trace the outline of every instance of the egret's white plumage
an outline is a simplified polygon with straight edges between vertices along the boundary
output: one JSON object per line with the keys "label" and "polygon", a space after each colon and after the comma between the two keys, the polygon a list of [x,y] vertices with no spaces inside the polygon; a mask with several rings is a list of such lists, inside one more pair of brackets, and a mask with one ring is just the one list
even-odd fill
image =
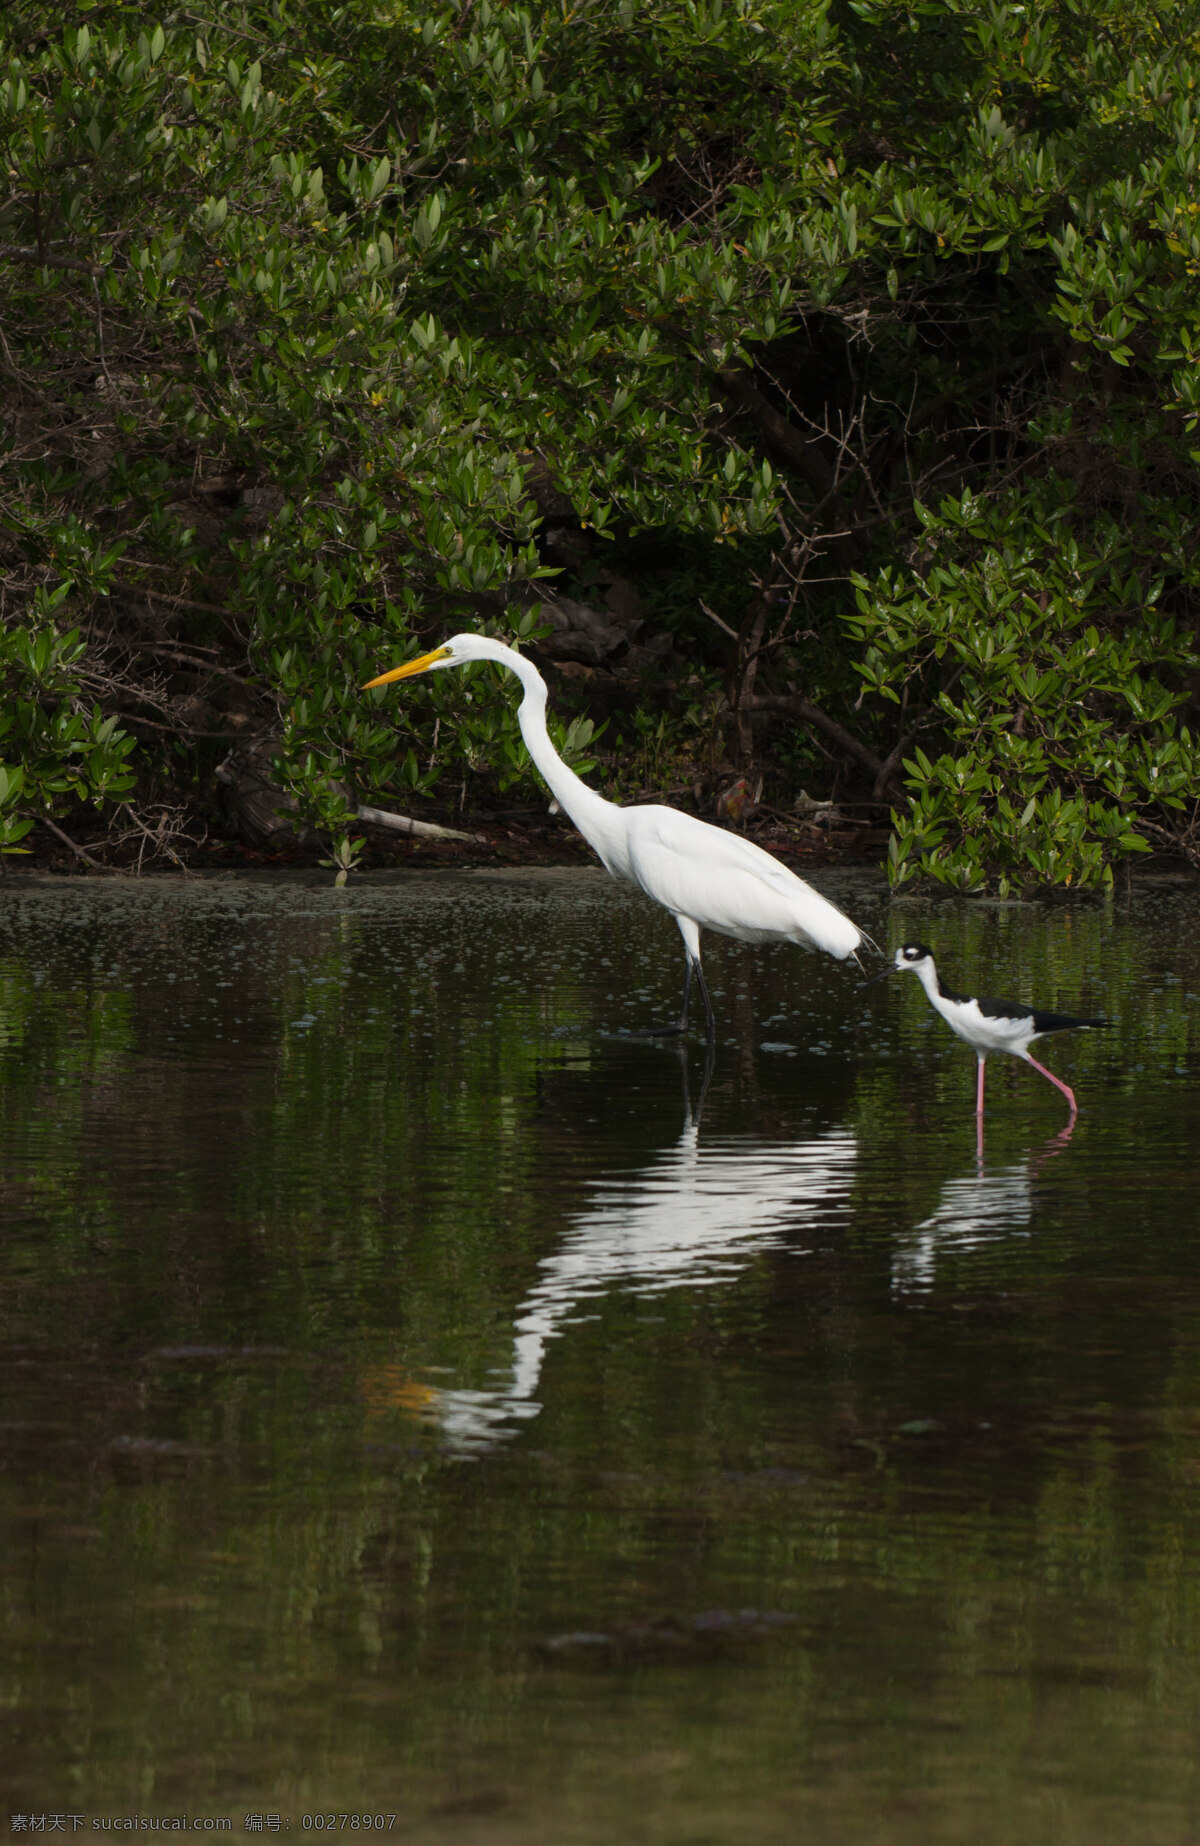
{"label": "egret's white plumage", "polygon": [[[510,647],[486,636],[460,633],[439,648],[368,682],[373,687],[432,670],[486,660],[504,666],[518,678],[525,692],[517,715],[528,753],[557,800],[612,875],[635,886],[674,916],[684,940],[688,984],[696,971],[712,1036],[712,1013],[700,968],[700,932],[706,928],[748,943],[784,941],[821,949],[840,960],[853,955],[866,938],[849,918],[776,859],[749,841],[664,805],[622,808],[587,786],[561,759],[550,740],[545,719],[548,688],[533,664]],[[681,1024],[687,1023],[687,985]]]}

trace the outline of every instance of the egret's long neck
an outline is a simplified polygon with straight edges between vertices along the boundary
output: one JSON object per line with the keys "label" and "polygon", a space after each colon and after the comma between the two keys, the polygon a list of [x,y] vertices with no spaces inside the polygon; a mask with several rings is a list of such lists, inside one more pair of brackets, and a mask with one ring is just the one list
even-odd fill
{"label": "egret's long neck", "polygon": [[560,757],[549,736],[546,724],[547,687],[533,664],[514,651],[506,648],[503,662],[521,681],[524,694],[518,713],[520,728],[531,758],[559,804],[576,826],[608,862],[604,847],[612,832],[611,820],[613,805],[583,782]]}

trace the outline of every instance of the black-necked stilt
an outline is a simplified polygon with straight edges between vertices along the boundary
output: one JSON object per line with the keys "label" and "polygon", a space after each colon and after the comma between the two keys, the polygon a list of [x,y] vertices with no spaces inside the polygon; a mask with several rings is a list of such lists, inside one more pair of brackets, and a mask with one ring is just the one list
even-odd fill
{"label": "black-necked stilt", "polygon": [[1031,1057],[1028,1046],[1042,1035],[1074,1029],[1106,1027],[1107,1020],[1044,1012],[1018,1003],[958,994],[944,985],[938,974],[932,951],[925,945],[910,943],[896,949],[893,967],[885,972],[915,972],[932,1004],[956,1034],[975,1049],[978,1058],[977,1115],[982,1117],[986,1056],[997,1051],[1020,1057],[1061,1090],[1068,1100],[1072,1116],[1077,1112],[1076,1098],[1068,1085]]}

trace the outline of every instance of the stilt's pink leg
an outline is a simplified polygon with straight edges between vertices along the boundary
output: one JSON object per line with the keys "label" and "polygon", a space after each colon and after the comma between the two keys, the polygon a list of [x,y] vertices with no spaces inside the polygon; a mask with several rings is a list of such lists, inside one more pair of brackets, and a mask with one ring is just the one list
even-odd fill
{"label": "stilt's pink leg", "polygon": [[977,1105],[976,1112],[977,1116],[982,1117],[984,1109],[984,1096],[985,1058],[977,1054],[978,1062]]}
{"label": "stilt's pink leg", "polygon": [[1069,1086],[1047,1069],[1039,1064],[1030,1054],[1026,1053],[1026,1061],[1030,1063],[1032,1067],[1049,1080],[1065,1095],[1069,1103],[1072,1115],[1077,1114],[1077,1106],[1075,1097]]}

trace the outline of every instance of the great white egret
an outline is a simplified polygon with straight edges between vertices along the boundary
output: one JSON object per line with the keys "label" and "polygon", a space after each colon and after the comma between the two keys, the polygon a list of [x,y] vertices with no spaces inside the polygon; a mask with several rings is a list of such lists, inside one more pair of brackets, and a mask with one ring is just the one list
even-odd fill
{"label": "great white egret", "polygon": [[528,753],[558,802],[596,852],[611,875],[640,889],[674,916],[685,947],[685,984],[680,1020],[660,1035],[686,1031],[691,982],[696,979],[705,1011],[707,1043],[713,1044],[716,1022],[701,966],[700,933],[705,928],[747,943],[786,941],[822,949],[840,961],[854,954],[867,938],[847,916],[772,856],[748,840],[661,804],[622,808],[591,789],[560,759],[546,727],[547,685],[533,664],[507,645],[479,634],[458,634],[439,647],[369,681],[367,690],[426,672],[488,660],[512,672],[524,688],[518,718]]}
{"label": "great white egret", "polygon": [[931,1003],[956,1034],[975,1049],[978,1058],[977,1117],[982,1117],[986,1056],[998,1051],[1022,1058],[1066,1095],[1073,1118],[1077,1111],[1076,1097],[1070,1087],[1032,1057],[1028,1048],[1035,1039],[1048,1034],[1070,1030],[1105,1027],[1109,1022],[1099,1018],[1070,1016],[1036,1010],[1019,1003],[962,995],[947,987],[939,977],[932,951],[925,945],[910,943],[897,948],[893,967],[884,973],[911,971],[917,975]]}

